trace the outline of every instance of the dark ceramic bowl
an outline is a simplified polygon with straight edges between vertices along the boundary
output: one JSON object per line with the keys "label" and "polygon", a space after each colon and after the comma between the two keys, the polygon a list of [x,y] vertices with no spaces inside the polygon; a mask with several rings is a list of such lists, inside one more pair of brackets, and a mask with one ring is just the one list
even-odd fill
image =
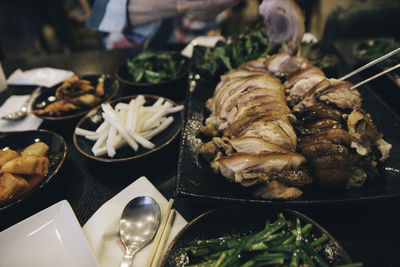
{"label": "dark ceramic bowl", "polygon": [[33,131],[15,132],[5,133],[0,135],[0,149],[7,147],[14,150],[20,150],[30,145],[35,142],[40,141],[44,142],[49,146],[49,150],[47,156],[49,159],[49,166],[48,173],[33,187],[25,193],[19,196],[0,203],[0,211],[4,210],[24,201],[34,194],[40,193],[41,189],[45,187],[54,177],[62,165],[66,157],[67,147],[66,143],[63,137],[54,132],[46,130],[31,130]]}
{"label": "dark ceramic bowl", "polygon": [[[55,93],[57,89],[61,84],[59,84],[51,88],[46,89],[42,88],[42,93],[35,100],[32,105],[32,110],[44,109],[47,106],[55,101]],[[47,115],[36,115],[45,120],[62,120],[76,118],[82,116],[91,110],[94,106],[89,106],[58,115],[51,116]],[[104,84],[105,94],[102,100],[104,102],[111,99],[117,95],[119,88],[119,82],[115,79],[108,75],[106,75]],[[99,78],[102,76],[100,75],[95,74],[91,75],[87,75],[81,76],[78,78],[90,81],[92,85],[96,86]]]}
{"label": "dark ceramic bowl", "polygon": [[[146,157],[153,153],[158,151],[165,147],[177,137],[183,125],[183,112],[178,112],[170,114],[174,119],[173,123],[166,129],[157,135],[153,137],[150,141],[156,145],[153,149],[147,149],[139,145],[138,151],[134,151],[129,145],[125,145],[118,149],[117,149],[115,157],[109,157],[108,155],[96,156],[92,153],[92,148],[95,142],[87,139],[83,136],[73,134],[73,142],[78,151],[87,157],[96,161],[109,162],[121,162],[133,160]],[[101,114],[102,110],[100,106],[92,110],[78,122],[76,128],[80,128],[92,131],[95,131],[104,120],[103,119]],[[133,96],[129,96],[116,99],[110,102],[112,107],[119,103],[129,103],[132,98],[136,98],[137,94]],[[151,105],[160,98],[159,96],[149,95],[144,95],[146,101],[146,105]],[[175,106],[177,104],[170,99],[164,98]]]}
{"label": "dark ceramic bowl", "polygon": [[119,64],[115,71],[115,76],[120,83],[126,87],[126,93],[131,94],[150,94],[157,95],[170,98],[174,100],[179,99],[183,99],[186,90],[187,84],[187,80],[189,69],[189,59],[183,56],[179,55],[178,56],[179,59],[185,59],[185,65],[182,72],[176,77],[172,79],[164,80],[157,83],[153,83],[137,82],[133,81],[132,75],[129,73],[126,60]]}
{"label": "dark ceramic bowl", "polygon": [[209,211],[201,215],[186,225],[178,234],[171,243],[163,259],[161,266],[167,267],[186,266],[190,264],[194,264],[183,248],[189,242],[204,239],[218,238],[224,236],[232,236],[239,237],[249,233],[254,233],[264,229],[267,219],[274,223],[279,212],[282,212],[285,218],[294,222],[296,218],[299,218],[302,226],[309,223],[313,226],[311,232],[316,237],[323,235],[327,235],[329,239],[323,246],[321,255],[323,255],[326,262],[335,265],[351,263],[351,259],[341,245],[321,226],[306,216],[296,211],[287,209],[283,210],[271,209],[265,206],[233,205]]}

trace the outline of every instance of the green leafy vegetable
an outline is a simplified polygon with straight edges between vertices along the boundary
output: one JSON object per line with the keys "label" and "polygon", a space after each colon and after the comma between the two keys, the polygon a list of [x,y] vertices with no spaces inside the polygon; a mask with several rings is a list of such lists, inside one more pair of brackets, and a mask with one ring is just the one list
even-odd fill
{"label": "green leafy vegetable", "polygon": [[[245,32],[233,37],[229,42],[220,42],[213,48],[204,48],[203,51],[195,53],[195,59],[196,67],[199,73],[208,76],[217,76],[228,72],[232,69],[237,67],[246,62],[279,52],[282,48],[282,46],[276,46],[274,47],[270,44],[266,35],[264,22],[259,22],[248,28]],[[331,70],[340,62],[335,54],[326,54],[320,49],[318,45],[308,44],[302,44],[301,51],[303,57],[307,58],[310,62],[324,70]]]}
{"label": "green leafy vegetable", "polygon": [[145,50],[140,53],[135,57],[126,61],[129,74],[131,75],[134,82],[143,83],[157,83],[164,80],[168,80],[173,79],[179,76],[184,70],[186,60],[177,54],[173,54],[165,51],[157,51]]}
{"label": "green leafy vegetable", "polygon": [[195,55],[196,59],[196,66],[199,72],[206,75],[211,76],[217,75],[225,73],[234,68],[235,68],[248,61],[253,60],[266,55],[270,52],[271,47],[266,36],[265,29],[263,23],[259,23],[252,27],[244,33],[239,35],[226,43],[220,42],[213,48],[205,48],[204,53],[200,55]]}

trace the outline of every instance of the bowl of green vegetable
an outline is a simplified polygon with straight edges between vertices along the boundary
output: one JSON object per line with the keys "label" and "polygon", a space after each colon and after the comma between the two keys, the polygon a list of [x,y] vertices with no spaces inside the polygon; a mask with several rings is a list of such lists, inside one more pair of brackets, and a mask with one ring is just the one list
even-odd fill
{"label": "bowl of green vegetable", "polygon": [[168,97],[172,99],[183,98],[187,84],[186,81],[188,73],[189,61],[187,58],[174,51],[161,51],[145,50],[132,58],[128,58],[118,66],[115,72],[115,76],[120,82],[122,84],[130,90],[129,93],[142,94],[153,94]]}

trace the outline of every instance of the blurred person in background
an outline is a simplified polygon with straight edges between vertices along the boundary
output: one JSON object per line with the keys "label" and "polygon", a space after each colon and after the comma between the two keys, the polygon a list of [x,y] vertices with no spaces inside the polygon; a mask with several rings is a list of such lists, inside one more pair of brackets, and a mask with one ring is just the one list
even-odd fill
{"label": "blurred person in background", "polygon": [[145,48],[154,46],[159,47],[168,43],[183,44],[188,42],[195,37],[199,35],[205,35],[215,30],[220,23],[228,18],[230,14],[230,8],[236,5],[241,0],[107,0],[96,0],[93,5],[92,11],[88,21],[87,26],[102,32],[108,33],[104,40],[104,45],[108,49],[127,47]]}
{"label": "blurred person in background", "polygon": [[42,0],[2,0],[0,3],[0,47],[5,57],[12,57],[28,55],[42,54],[49,49],[48,44],[45,40],[44,29],[44,25],[51,25],[54,30],[55,37],[60,45],[60,51],[69,46],[70,38],[68,27],[68,19],[62,5],[62,1]]}
{"label": "blurred person in background", "polygon": [[39,55],[50,53],[68,53],[73,50],[77,50],[99,48],[99,43],[98,32],[87,28],[85,24],[91,10],[91,0],[64,0],[60,1],[52,0],[0,0],[0,59]]}

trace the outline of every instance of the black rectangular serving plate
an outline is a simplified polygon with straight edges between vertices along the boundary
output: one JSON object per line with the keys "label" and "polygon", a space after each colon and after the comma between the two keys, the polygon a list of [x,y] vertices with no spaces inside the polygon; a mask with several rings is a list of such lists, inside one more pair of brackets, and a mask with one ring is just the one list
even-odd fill
{"label": "black rectangular serving plate", "polygon": [[[222,176],[213,172],[210,167],[208,162],[203,159],[199,152],[202,144],[210,139],[202,135],[199,131],[200,126],[208,116],[208,112],[205,107],[205,102],[212,96],[215,86],[219,81],[219,77],[203,78],[189,80],[191,85],[186,96],[185,121],[181,139],[175,192],[176,198],[186,198],[210,202],[215,201],[265,203],[280,205],[291,205],[358,202],[368,200],[376,200],[400,197],[400,118],[375,92],[371,87],[363,86],[358,88],[363,98],[363,107],[372,117],[379,131],[384,134],[384,139],[392,145],[390,157],[382,168],[380,177],[367,181],[362,187],[346,190],[322,189],[312,185],[302,189],[303,194],[300,198],[292,200],[269,200],[255,197],[251,194],[254,189],[244,187],[238,184],[229,182]],[[339,67],[342,76],[349,69],[342,60]],[[196,71],[193,63],[191,77],[196,77]]]}

